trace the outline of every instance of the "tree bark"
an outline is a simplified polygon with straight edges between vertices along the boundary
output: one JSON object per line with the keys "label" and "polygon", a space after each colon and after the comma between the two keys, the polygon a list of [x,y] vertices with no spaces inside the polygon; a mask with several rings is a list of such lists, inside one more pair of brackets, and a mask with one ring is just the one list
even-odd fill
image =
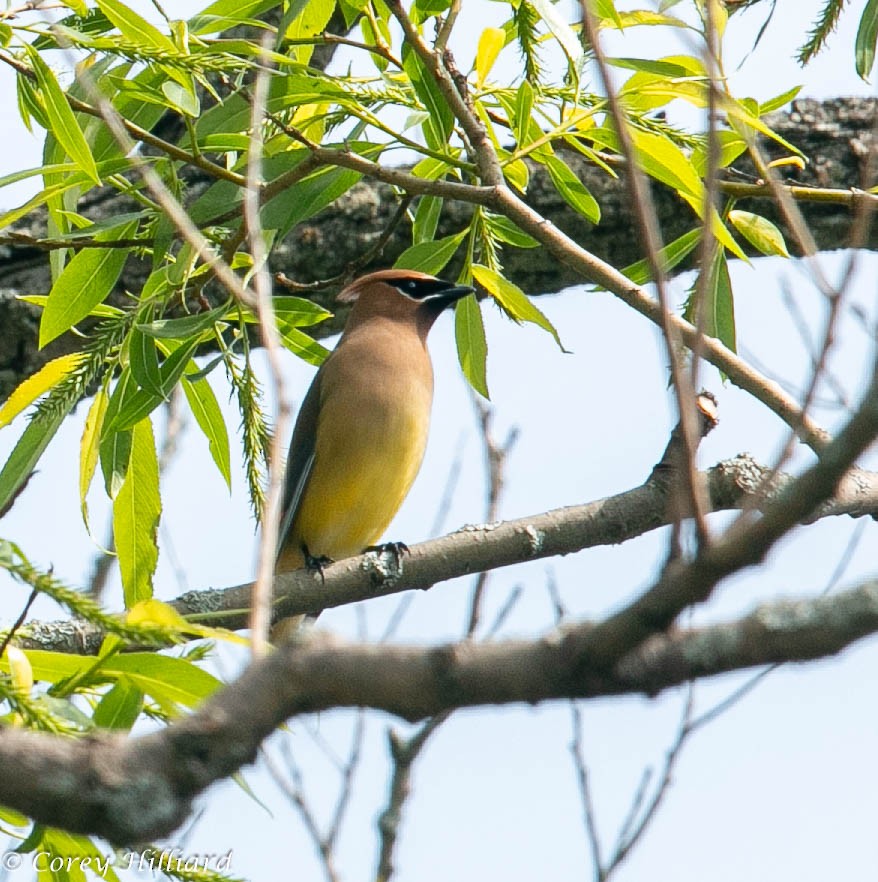
{"label": "tree bark", "polygon": [[[874,146],[877,100],[866,98],[841,98],[825,101],[797,100],[790,111],[775,113],[768,121],[772,128],[803,151],[810,161],[804,170],[787,168],[784,178],[792,183],[836,189],[869,188],[874,182],[869,165]],[[328,209],[295,229],[273,253],[272,269],[302,283],[336,275],[370,248],[389,224],[398,206],[398,197],[388,185],[364,179]],[[573,212],[555,191],[541,166],[532,166],[528,200],[537,211],[603,260],[621,268],[643,257],[639,241],[631,234],[635,228],[624,179],[612,178],[572,151],[564,158],[592,191],[602,208],[601,222],[595,226]],[[37,247],[0,245],[0,400],[51,357],[78,347],[81,339],[67,335],[42,352],[36,349],[38,310],[14,299],[17,293],[48,293],[50,282],[46,253]],[[507,276],[530,294],[552,293],[580,281],[542,249],[519,250],[510,248],[503,256]],[[843,249],[848,243],[852,212],[848,206],[824,202],[804,202],[801,210],[821,250]],[[653,192],[665,242],[695,227],[694,214],[672,192],[654,183]],[[390,265],[410,243],[410,229],[402,224],[391,235],[384,249],[363,271]],[[113,190],[90,194],[87,213],[97,219],[127,210],[122,199]],[[464,227],[471,211],[468,205],[446,203],[437,235],[447,235]],[[129,260],[119,290],[139,291],[148,270],[147,264]],[[45,216],[37,212],[18,225],[15,230],[39,236],[43,228]],[[771,200],[760,199],[754,210],[770,218],[788,233]],[[192,196],[201,192],[207,182],[197,174],[190,176]],[[316,330],[322,336],[339,328],[343,315]],[[314,299],[330,304],[335,291],[319,292]],[[871,231],[867,246],[878,246],[878,233]]]}

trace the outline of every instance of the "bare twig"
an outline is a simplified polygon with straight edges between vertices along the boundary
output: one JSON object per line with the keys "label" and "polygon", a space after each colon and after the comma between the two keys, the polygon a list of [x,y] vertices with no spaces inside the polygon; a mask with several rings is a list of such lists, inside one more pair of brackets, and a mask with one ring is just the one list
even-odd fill
{"label": "bare twig", "polygon": [[381,57],[401,70],[403,66],[401,61],[392,53],[386,45],[372,45],[325,31],[321,34],[302,38],[285,38],[284,44],[289,46],[326,44],[327,45],[342,45],[362,50]]}
{"label": "bare twig", "polygon": [[336,804],[325,840],[329,852],[333,852],[348,808],[353,794],[353,783],[355,774],[361,760],[365,733],[366,716],[363,708],[358,708],[355,715],[355,725],[352,735],[350,749],[342,771],[342,779]]}
{"label": "bare twig", "polygon": [[607,879],[611,873],[620,866],[632,849],[641,838],[654,818],[668,791],[676,763],[686,742],[692,731],[690,726],[693,704],[693,690],[691,684],[687,684],[685,701],[677,736],[667,752],[660,777],[653,795],[640,815],[639,820],[634,820],[639,812],[643,799],[640,790],[635,797],[629,817],[623,826],[612,855],[601,879]]}
{"label": "bare twig", "polygon": [[274,781],[298,812],[307,833],[318,853],[327,882],[340,882],[340,877],[335,867],[332,848],[327,846],[325,838],[321,833],[319,824],[304,793],[304,780],[300,769],[288,748],[287,741],[283,745],[285,763],[287,770],[286,775],[266,750],[260,750],[262,762]]}
{"label": "bare twig", "polygon": [[[502,444],[498,444],[492,433],[493,411],[473,392],[471,398],[477,415],[485,457],[485,467],[487,475],[487,500],[485,514],[485,522],[489,524],[497,521],[499,516],[499,505],[505,482],[505,468],[508,457],[517,440],[519,432],[516,426],[511,429]],[[489,571],[485,570],[478,574],[471,598],[466,633],[468,637],[473,637],[480,621],[481,607],[488,579]]]}
{"label": "bare twig", "polygon": [[[662,244],[657,215],[645,176],[638,163],[626,116],[613,85],[608,63],[601,47],[598,31],[590,5],[593,0],[580,0],[583,30],[595,59],[607,97],[621,151],[628,161],[627,179],[631,192],[632,206],[658,297],[661,329],[665,341],[671,376],[682,432],[682,459],[679,471],[681,495],[686,502],[679,510],[688,510],[695,527],[699,548],[710,541],[705,516],[706,507],[696,475],[695,454],[697,447],[697,430],[692,406],[695,396],[690,377],[683,369],[680,359],[682,343],[678,329],[672,321],[665,272],[659,256]],[[695,351],[702,350],[704,337],[702,329],[696,327],[690,347]],[[709,227],[712,221],[712,207],[704,219],[704,226]],[[672,543],[671,560],[679,556],[679,547]]]}
{"label": "bare twig", "polygon": [[277,414],[275,428],[271,437],[268,461],[268,488],[263,516],[257,575],[254,587],[250,623],[252,652],[257,658],[266,652],[270,620],[271,598],[279,534],[283,485],[283,459],[287,425],[290,418],[290,405],[287,397],[280,354],[283,349],[273,307],[270,276],[267,265],[268,256],[260,216],[262,128],[268,91],[269,61],[267,51],[269,37],[265,34],[262,45],[262,62],[257,73],[253,91],[251,129],[247,168],[247,186],[244,196],[244,216],[248,242],[254,266],[253,289],[261,336],[265,347],[276,400]]}
{"label": "bare twig", "polygon": [[107,241],[97,240],[91,237],[51,238],[41,238],[18,232],[11,232],[0,236],[0,245],[31,248],[46,251],[63,249],[76,251],[84,249],[126,249],[150,247],[153,243],[151,239],[142,239],[138,238]]}
{"label": "bare twig", "polygon": [[376,882],[387,882],[393,875],[395,869],[394,862],[394,853],[401,820],[403,807],[409,795],[412,766],[430,737],[450,716],[450,712],[437,714],[420,727],[413,736],[404,740],[394,730],[389,730],[387,735],[390,753],[393,761],[393,771],[390,784],[387,804],[378,819],[378,827],[380,838],[380,846],[375,878]]}
{"label": "bare twig", "polygon": [[19,629],[24,623],[31,607],[39,595],[38,591],[34,588],[31,592],[21,612],[9,630],[4,636],[0,645],[0,657],[1,659],[10,643]]}
{"label": "bare twig", "polygon": [[493,640],[499,632],[503,625],[518,603],[524,593],[524,587],[520,584],[516,584],[509,592],[506,599],[500,606],[493,620],[485,630],[483,640],[488,641]]}
{"label": "bare twig", "polygon": [[592,795],[588,770],[584,757],[584,749],[581,710],[575,701],[570,701],[572,737],[569,749],[574,766],[582,806],[584,823],[592,855],[595,879],[600,882],[605,878],[601,843],[597,823],[597,816]]}
{"label": "bare twig", "polygon": [[716,26],[716,0],[710,0],[704,5],[705,15],[705,45],[703,49],[703,58],[708,78],[708,122],[703,217],[701,232],[699,271],[694,292],[695,301],[693,313],[695,317],[696,337],[692,350],[691,375],[691,386],[693,390],[699,388],[699,376],[707,315],[705,309],[717,245],[713,227],[713,219],[717,210],[718,176],[720,161],[720,147],[717,135],[719,94],[719,83],[722,72],[720,66],[720,47]]}
{"label": "bare twig", "polygon": [[348,281],[353,277],[363,268],[379,258],[401,222],[405,218],[414,197],[407,195],[401,199],[393,216],[384,229],[371,246],[355,260],[348,263],[342,271],[334,276],[308,283],[300,283],[288,278],[284,273],[275,273],[275,281],[284,288],[300,293],[319,291]]}

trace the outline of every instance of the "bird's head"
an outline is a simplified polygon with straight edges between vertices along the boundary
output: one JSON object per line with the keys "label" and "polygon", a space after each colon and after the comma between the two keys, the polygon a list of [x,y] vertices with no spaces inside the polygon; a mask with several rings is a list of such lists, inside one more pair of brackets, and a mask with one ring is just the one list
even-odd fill
{"label": "bird's head", "polygon": [[360,322],[373,317],[382,317],[400,321],[414,322],[424,336],[437,317],[445,308],[475,290],[469,286],[455,284],[418,271],[402,269],[390,269],[372,273],[359,278],[345,288],[337,297],[340,302],[354,304],[349,323]]}

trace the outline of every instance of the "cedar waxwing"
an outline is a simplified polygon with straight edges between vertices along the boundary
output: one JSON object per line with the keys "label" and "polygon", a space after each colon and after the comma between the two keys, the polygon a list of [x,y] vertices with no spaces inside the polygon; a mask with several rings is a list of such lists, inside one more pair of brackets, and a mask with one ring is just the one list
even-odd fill
{"label": "cedar waxwing", "polygon": [[276,572],[285,572],[307,565],[319,568],[322,563],[358,554],[379,540],[404,500],[420,468],[428,435],[433,389],[432,365],[425,337],[441,311],[475,289],[456,285],[413,270],[387,270],[365,275],[340,292],[339,302],[354,303],[339,343],[319,369],[300,407],[288,456]]}

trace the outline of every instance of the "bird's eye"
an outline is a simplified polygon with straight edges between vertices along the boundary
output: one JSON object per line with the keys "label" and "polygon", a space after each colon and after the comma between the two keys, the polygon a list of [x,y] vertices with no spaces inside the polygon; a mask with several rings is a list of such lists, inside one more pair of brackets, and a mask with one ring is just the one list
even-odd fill
{"label": "bird's eye", "polygon": [[443,291],[451,287],[447,282],[437,279],[433,279],[428,277],[423,279],[413,278],[399,280],[395,285],[398,291],[405,296],[415,300],[425,300],[438,295]]}

